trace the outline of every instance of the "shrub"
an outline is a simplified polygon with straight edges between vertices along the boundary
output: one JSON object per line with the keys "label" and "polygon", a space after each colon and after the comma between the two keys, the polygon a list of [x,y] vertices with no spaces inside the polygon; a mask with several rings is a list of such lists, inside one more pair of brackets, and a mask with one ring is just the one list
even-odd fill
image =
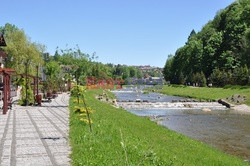
{"label": "shrub", "polygon": [[83,93],[85,92],[86,88],[83,86],[78,85],[74,85],[71,91],[71,96],[76,97],[77,97]]}
{"label": "shrub", "polygon": [[217,68],[213,70],[213,72],[210,77],[213,84],[215,86],[219,87],[223,87],[228,84],[231,84],[231,79],[232,75],[230,71],[228,72],[227,72],[223,70],[222,71]]}
{"label": "shrub", "polygon": [[193,74],[192,81],[194,83],[198,83],[198,86],[205,87],[207,85],[207,81],[205,76],[203,72],[199,72],[201,73],[197,73]]}
{"label": "shrub", "polygon": [[[32,89],[31,90],[30,86],[28,86],[27,95],[27,101],[28,105],[30,105],[34,103],[34,97]],[[21,93],[21,98],[20,103],[21,105],[25,105],[26,103],[25,104],[26,100],[26,87],[24,86],[22,86]]]}
{"label": "shrub", "polygon": [[247,85],[249,80],[249,71],[247,67],[247,66],[243,67],[242,67],[234,69],[233,74],[233,83],[237,85]]}

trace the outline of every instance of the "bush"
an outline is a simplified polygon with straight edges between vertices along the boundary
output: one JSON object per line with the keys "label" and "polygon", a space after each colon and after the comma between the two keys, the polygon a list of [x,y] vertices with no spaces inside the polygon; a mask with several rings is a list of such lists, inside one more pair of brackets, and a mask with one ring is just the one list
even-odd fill
{"label": "bush", "polygon": [[233,74],[233,83],[236,85],[247,85],[249,81],[249,71],[247,67],[247,66],[243,67],[242,67],[234,69]]}
{"label": "bush", "polygon": [[[30,86],[28,86],[27,95],[27,101],[28,105],[32,105],[34,102],[34,98],[33,91]],[[22,86],[21,93],[21,98],[20,103],[21,105],[25,105],[26,103],[25,104],[26,100],[26,87],[24,86]]]}
{"label": "bush", "polygon": [[83,86],[78,85],[74,85],[71,91],[71,96],[75,97],[80,96],[84,91],[85,93],[86,88]]}
{"label": "bush", "polygon": [[178,79],[178,83],[183,85],[185,82],[185,78],[182,72],[181,72]]}
{"label": "bush", "polygon": [[227,72],[223,70],[215,69],[214,68],[213,72],[210,77],[211,77],[212,82],[215,86],[219,86],[222,87],[226,85],[240,85],[244,86],[245,85],[249,85],[250,77],[249,79],[250,74],[249,70],[246,65],[245,67],[243,67],[235,68],[232,73],[231,70],[227,71]]}
{"label": "bush", "polygon": [[213,70],[213,72],[210,77],[212,82],[214,86],[220,87],[224,87],[224,86],[232,83],[232,75],[231,71],[225,72],[227,71],[221,70],[220,70],[217,68]]}
{"label": "bush", "polygon": [[207,86],[207,81],[205,76],[203,72],[199,72],[201,73],[197,73],[193,74],[192,81],[194,83],[198,83],[198,86],[205,87]]}

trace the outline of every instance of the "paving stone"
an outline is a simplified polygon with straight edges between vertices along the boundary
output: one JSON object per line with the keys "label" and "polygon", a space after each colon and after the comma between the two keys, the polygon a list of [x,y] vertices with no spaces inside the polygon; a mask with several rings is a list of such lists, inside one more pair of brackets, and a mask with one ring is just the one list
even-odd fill
{"label": "paving stone", "polygon": [[8,111],[9,112],[5,115],[0,114],[0,166],[15,165],[21,166],[32,165],[55,165],[66,166],[70,165],[70,149],[68,140],[69,122],[69,111],[67,106],[69,98],[68,94],[61,94],[50,103],[42,103],[43,107],[32,107],[30,106],[24,107],[16,105],[13,105],[13,109]]}
{"label": "paving stone", "polygon": [[51,166],[52,164],[49,157],[42,157],[44,156],[38,157],[29,156],[27,157],[18,157],[16,163],[16,165],[25,166],[23,165],[28,166]]}
{"label": "paving stone", "polygon": [[4,157],[1,159],[2,163],[1,161],[1,166],[10,166],[10,156],[6,157]]}

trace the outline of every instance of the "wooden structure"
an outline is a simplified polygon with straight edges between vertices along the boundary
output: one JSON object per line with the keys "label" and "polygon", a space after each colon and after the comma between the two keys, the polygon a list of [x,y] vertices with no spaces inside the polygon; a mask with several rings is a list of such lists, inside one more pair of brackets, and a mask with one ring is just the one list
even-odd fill
{"label": "wooden structure", "polygon": [[[11,74],[15,72],[13,69],[6,68],[2,67],[3,60],[7,57],[7,55],[4,51],[0,51],[0,59],[1,57],[0,66],[0,72],[3,76],[3,114],[6,114],[8,110],[8,106],[12,107],[10,106],[12,105],[11,101],[11,87],[10,89],[11,81]],[[8,45],[6,43],[3,35],[0,31],[0,46],[6,46]]]}
{"label": "wooden structure", "polygon": [[12,107],[11,106],[11,95],[10,97],[11,91],[10,87],[11,81],[11,74],[15,72],[14,70],[7,68],[0,68],[0,72],[3,76],[3,114],[6,114],[8,110],[8,106]]}
{"label": "wooden structure", "polygon": [[26,77],[32,78],[33,80],[33,93],[35,101],[38,105],[41,105],[41,96],[39,96],[38,92],[39,94],[38,84],[39,86],[39,79],[41,79],[41,77],[31,75],[27,74],[17,74],[17,76]]}

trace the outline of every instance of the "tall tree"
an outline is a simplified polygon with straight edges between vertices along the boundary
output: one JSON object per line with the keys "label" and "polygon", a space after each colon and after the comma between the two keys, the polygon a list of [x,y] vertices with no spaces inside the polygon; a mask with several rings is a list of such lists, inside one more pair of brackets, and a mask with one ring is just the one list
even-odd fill
{"label": "tall tree", "polygon": [[7,24],[5,26],[0,28],[0,29],[4,34],[7,45],[8,46],[3,48],[6,53],[7,53],[8,57],[6,64],[6,67],[13,68],[18,74],[26,72],[25,71],[26,63],[30,64],[29,65],[29,73],[34,75],[36,70],[36,66],[40,64],[43,64],[42,54],[43,50],[42,49],[43,47],[38,44],[31,42],[24,32],[23,30],[18,29],[15,25]]}

